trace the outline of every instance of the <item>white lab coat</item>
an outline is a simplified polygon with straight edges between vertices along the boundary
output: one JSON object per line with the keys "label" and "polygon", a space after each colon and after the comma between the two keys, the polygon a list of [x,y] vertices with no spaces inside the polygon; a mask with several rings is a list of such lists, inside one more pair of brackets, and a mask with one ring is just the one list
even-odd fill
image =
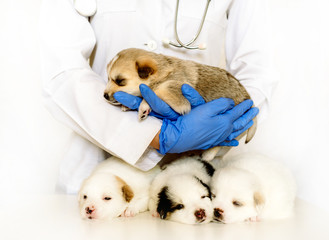
{"label": "white lab coat", "polygon": [[[106,158],[105,152],[118,156],[127,162],[146,171],[159,162],[163,156],[148,146],[161,127],[161,120],[150,117],[139,123],[136,112],[121,112],[120,108],[109,104],[103,98],[103,93],[107,80],[106,65],[120,50],[132,47],[141,48],[196,61],[218,67],[226,55],[226,67],[246,88],[257,106],[261,108],[261,118],[266,114],[273,82],[270,64],[265,5],[265,0],[211,0],[204,27],[197,43],[207,43],[207,49],[203,51],[180,49],[172,47],[165,48],[160,41],[165,37],[174,40],[174,17],[176,0],[97,0],[97,13],[89,19],[79,14],[74,8],[72,0],[44,0],[41,13],[41,42],[45,103],[53,116],[71,128],[75,133],[61,166],[59,181],[61,188],[70,193],[75,193],[79,188],[81,182],[98,162]],[[192,0],[182,0],[179,7],[178,26],[179,36],[183,42],[189,41],[197,31],[206,1]]]}

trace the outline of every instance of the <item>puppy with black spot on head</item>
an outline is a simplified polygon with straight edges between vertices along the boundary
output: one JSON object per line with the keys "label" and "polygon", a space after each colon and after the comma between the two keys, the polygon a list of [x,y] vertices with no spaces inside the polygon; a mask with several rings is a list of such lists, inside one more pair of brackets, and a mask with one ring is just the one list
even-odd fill
{"label": "puppy with black spot on head", "polygon": [[213,210],[211,200],[211,192],[209,186],[208,186],[215,169],[207,162],[195,159],[195,158],[188,157],[179,159],[165,166],[162,172],[155,177],[150,188],[150,194],[149,209],[153,216],[168,220],[189,224],[201,224],[210,222],[212,220]]}
{"label": "puppy with black spot on head", "polygon": [[[181,88],[183,84],[188,84],[197,90],[206,102],[223,97],[233,99],[236,105],[245,100],[250,98],[249,94],[237,79],[225,70],[220,68],[202,64],[188,60],[184,60],[169,56],[158,54],[140,49],[130,48],[119,52],[110,62],[107,67],[108,78],[109,80],[103,95],[109,103],[116,105],[122,105],[114,99],[113,94],[118,91],[122,91],[137,96],[141,96],[139,88],[139,84],[145,84],[151,88],[156,94],[160,98],[179,114],[185,114],[191,111],[191,107],[190,102],[182,95]],[[212,160],[218,153],[221,157],[230,149],[227,147],[214,147],[203,152],[202,159],[208,161]],[[139,106],[139,119],[141,120],[146,118],[152,109],[144,99]],[[246,143],[250,141],[254,135],[256,130],[256,119],[255,117],[253,126],[236,139],[241,139],[247,132]],[[128,109],[123,106],[122,110],[126,111]]]}
{"label": "puppy with black spot on head", "polygon": [[251,153],[238,155],[232,158],[227,158],[220,162],[219,168],[215,172],[211,184],[211,189],[214,195],[212,200],[214,211],[214,220],[224,223],[230,223],[248,221],[257,221],[273,219],[279,219],[288,217],[292,214],[296,195],[296,184],[291,172],[280,163],[262,155]]}
{"label": "puppy with black spot on head", "polygon": [[133,167],[121,160],[115,157],[111,157],[99,164],[92,173],[82,184],[78,197],[80,209],[80,213],[83,219],[92,219],[107,220],[119,217],[131,217],[137,214],[148,210],[149,192],[150,183],[158,172],[161,170],[157,167],[147,172],[144,172]]}

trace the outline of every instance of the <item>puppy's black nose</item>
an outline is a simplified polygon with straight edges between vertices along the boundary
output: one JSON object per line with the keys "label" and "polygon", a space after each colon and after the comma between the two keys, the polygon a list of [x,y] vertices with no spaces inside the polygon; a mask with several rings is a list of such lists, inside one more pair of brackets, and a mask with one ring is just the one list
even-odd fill
{"label": "puppy's black nose", "polygon": [[108,93],[104,93],[104,98],[107,100],[109,100],[109,97]]}
{"label": "puppy's black nose", "polygon": [[85,209],[87,214],[90,214],[96,209],[92,206],[91,208],[87,207]]}
{"label": "puppy's black nose", "polygon": [[204,220],[206,218],[206,214],[204,209],[200,209],[196,211],[195,212],[194,214],[198,221]]}
{"label": "puppy's black nose", "polygon": [[223,216],[224,211],[223,210],[219,208],[215,208],[214,211],[214,217],[217,219],[221,219]]}

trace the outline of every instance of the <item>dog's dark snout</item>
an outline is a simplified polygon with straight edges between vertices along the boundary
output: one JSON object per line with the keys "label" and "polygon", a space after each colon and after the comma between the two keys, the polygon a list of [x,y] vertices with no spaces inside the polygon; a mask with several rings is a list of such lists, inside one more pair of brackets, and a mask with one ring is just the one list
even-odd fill
{"label": "dog's dark snout", "polygon": [[205,219],[206,217],[206,213],[204,209],[200,209],[196,211],[195,212],[194,214],[197,219],[198,220],[200,221]]}
{"label": "dog's dark snout", "polygon": [[223,210],[219,208],[215,208],[214,211],[214,217],[217,219],[221,219],[223,216],[224,211]]}
{"label": "dog's dark snout", "polygon": [[106,92],[104,92],[104,95],[103,95],[106,100],[110,103],[114,105],[120,105],[120,103],[116,101],[116,100],[113,95],[114,94],[110,94]]}
{"label": "dog's dark snout", "polygon": [[108,93],[104,93],[104,98],[107,100],[109,100],[110,97]]}
{"label": "dog's dark snout", "polygon": [[85,209],[87,214],[91,214],[95,209],[93,205],[92,207],[86,207]]}

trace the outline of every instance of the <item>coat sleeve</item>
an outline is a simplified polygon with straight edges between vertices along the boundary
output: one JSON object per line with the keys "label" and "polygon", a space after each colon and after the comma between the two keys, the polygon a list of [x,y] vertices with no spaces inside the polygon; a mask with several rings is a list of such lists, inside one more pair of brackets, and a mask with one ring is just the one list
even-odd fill
{"label": "coat sleeve", "polygon": [[163,157],[157,151],[148,147],[153,138],[160,129],[162,122],[157,119],[150,117],[143,122],[139,122],[136,112],[121,112],[120,108],[108,104],[102,97],[106,82],[89,67],[88,59],[96,45],[96,38],[87,18],[80,15],[75,11],[72,0],[45,0],[42,6],[40,20],[40,39],[42,62],[42,73],[44,94],[48,108],[53,116],[65,124],[80,135],[99,147],[133,165],[137,163],[139,167],[147,169],[155,165]]}
{"label": "coat sleeve", "polygon": [[231,4],[228,10],[228,21],[226,37],[226,52],[227,68],[241,83],[248,91],[256,106],[260,108],[259,120],[263,119],[267,114],[269,105],[269,101],[274,87],[276,83],[276,77],[271,62],[271,47],[269,41],[269,30],[267,4],[267,0],[232,0]]}

